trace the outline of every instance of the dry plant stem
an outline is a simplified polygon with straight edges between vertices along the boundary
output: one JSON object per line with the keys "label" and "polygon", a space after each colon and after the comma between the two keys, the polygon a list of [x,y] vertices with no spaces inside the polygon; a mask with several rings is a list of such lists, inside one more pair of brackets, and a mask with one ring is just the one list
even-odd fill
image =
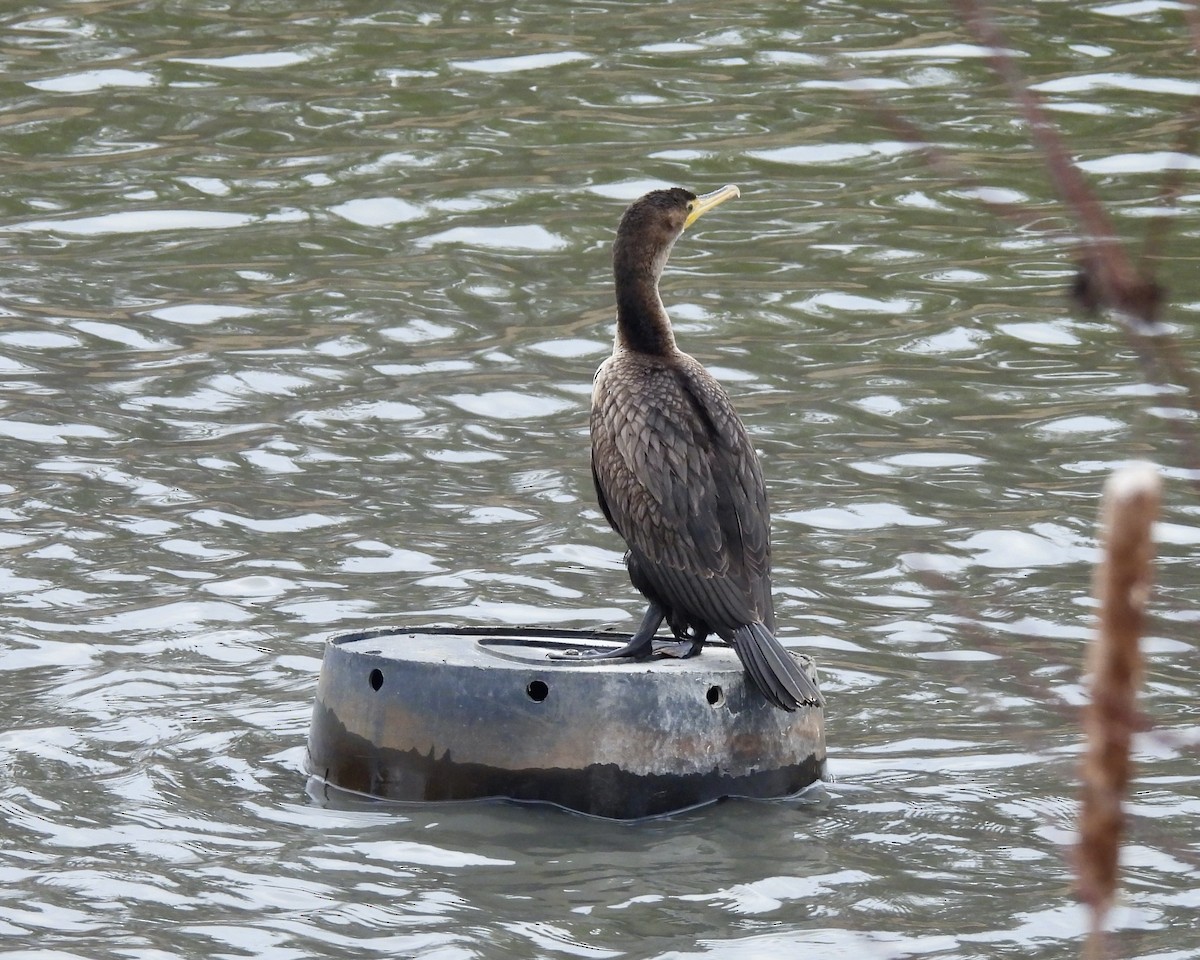
{"label": "dry plant stem", "polygon": [[[1146,236],[1142,251],[1143,270],[1149,271],[1148,263],[1161,259],[1163,255],[1163,246],[1168,235],[1170,217],[1167,213],[1177,206],[1188,171],[1188,165],[1181,160],[1168,169],[1161,188],[1159,201],[1165,212],[1150,219],[1146,231]],[[1175,153],[1182,158],[1191,156],[1195,151],[1198,131],[1200,127],[1200,93],[1191,96],[1191,104],[1185,115]],[[1194,0],[1183,11],[1194,51],[1200,57],[1200,0]]]}
{"label": "dry plant stem", "polygon": [[921,152],[931,168],[942,177],[973,191],[975,199],[995,215],[1008,220],[1023,228],[1028,228],[1045,217],[1043,213],[1029,210],[1017,205],[989,197],[981,180],[969,173],[944,150],[931,142],[917,125],[877,98],[865,87],[859,84],[863,77],[844,65],[839,68],[839,73],[848,84],[850,89],[868,109],[872,110],[889,131]]}
{"label": "dry plant stem", "polygon": [[1076,851],[1077,894],[1091,909],[1092,927],[1089,950],[1091,956],[1102,956],[1103,924],[1117,892],[1119,851],[1125,824],[1124,799],[1130,777],[1132,736],[1141,726],[1136,699],[1142,676],[1140,641],[1152,578],[1153,550],[1151,527],[1158,513],[1161,485],[1156,469],[1148,465],[1139,465],[1116,472],[1106,484],[1102,518],[1104,551],[1095,582],[1100,615],[1097,634],[1089,650],[1090,702],[1083,714],[1087,743],[1082,769],[1082,790],[1078,847]]}
{"label": "dry plant stem", "polygon": [[[1150,256],[1145,256],[1137,267],[1118,238],[1111,221],[1067,153],[1055,127],[1026,81],[997,24],[980,0],[956,0],[961,17],[982,45],[988,46],[994,68],[1005,82],[1026,120],[1056,191],[1073,213],[1081,234],[1081,271],[1074,291],[1077,301],[1092,312],[1109,309],[1119,318],[1148,383],[1182,388],[1181,394],[1166,390],[1157,399],[1162,405],[1200,417],[1200,380],[1174,337],[1155,327],[1164,299],[1163,289],[1145,272]],[[1173,416],[1167,425],[1182,449],[1183,460],[1192,471],[1191,484],[1200,491],[1200,449],[1189,423]],[[1200,5],[1194,0],[1187,10],[1187,21],[1192,42],[1200,56]],[[1195,120],[1200,117],[1200,100],[1196,100],[1183,132],[1185,146],[1195,137]],[[1161,196],[1169,207],[1178,188],[1169,175]],[[1147,254],[1156,254],[1167,226],[1164,216]]]}
{"label": "dry plant stem", "polygon": [[978,0],[958,0],[958,6],[965,23],[981,43],[989,49],[993,68],[1008,86],[1011,95],[1028,123],[1033,141],[1041,153],[1050,179],[1060,197],[1073,209],[1081,234],[1082,282],[1078,291],[1080,298],[1094,307],[1108,307],[1144,326],[1156,322],[1162,291],[1136,268],[1119,240],[1108,216],[1092,194],[1078,167],[1071,160],[1052,121],[1048,118],[1039,98],[1028,86],[997,24]]}

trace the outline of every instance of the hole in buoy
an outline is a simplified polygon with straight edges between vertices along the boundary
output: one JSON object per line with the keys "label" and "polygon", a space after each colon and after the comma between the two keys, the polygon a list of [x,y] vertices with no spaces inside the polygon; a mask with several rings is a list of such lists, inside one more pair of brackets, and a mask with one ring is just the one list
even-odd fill
{"label": "hole in buoy", "polygon": [[381,669],[375,668],[370,671],[368,679],[372,689],[378,691],[382,687],[384,678]]}
{"label": "hole in buoy", "polygon": [[526,688],[526,692],[530,699],[536,702],[542,702],[547,698],[549,691],[548,685],[543,681],[539,679],[535,679],[528,684]]}
{"label": "hole in buoy", "polygon": [[718,685],[711,685],[706,692],[706,699],[709,704],[714,707],[719,707],[723,705],[725,701],[725,696],[722,687]]}

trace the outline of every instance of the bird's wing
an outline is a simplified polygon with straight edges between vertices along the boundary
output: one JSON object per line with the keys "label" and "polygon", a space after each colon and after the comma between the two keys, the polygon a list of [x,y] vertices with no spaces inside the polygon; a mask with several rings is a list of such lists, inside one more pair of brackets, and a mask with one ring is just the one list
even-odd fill
{"label": "bird's wing", "polygon": [[607,363],[598,374],[592,412],[593,472],[602,508],[613,527],[625,538],[641,569],[668,604],[724,629],[759,619],[773,628],[770,594],[769,517],[761,471],[753,447],[723,388],[689,357],[683,364]]}

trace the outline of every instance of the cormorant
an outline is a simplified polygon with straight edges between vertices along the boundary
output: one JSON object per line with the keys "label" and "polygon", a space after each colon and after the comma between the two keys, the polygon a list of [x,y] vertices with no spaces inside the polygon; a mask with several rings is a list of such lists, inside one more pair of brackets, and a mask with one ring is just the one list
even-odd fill
{"label": "cormorant", "polygon": [[[594,486],[605,518],[629,546],[625,559],[631,582],[650,603],[636,635],[620,649],[589,656],[642,659],[656,652],[683,657],[699,654],[706,638],[713,633],[732,645],[753,683],[774,706],[790,711],[801,705],[822,703],[815,684],[776,638],[770,574],[769,513],[760,463],[745,429],[723,387],[697,360],[679,350],[658,290],[659,280],[676,239],[701,215],[741,192],[730,184],[702,197],[682,188],[652,191],[631,204],[621,218],[613,250],[617,319],[614,349],[595,374],[590,421]],[[656,642],[653,638],[665,618],[677,642]]]}

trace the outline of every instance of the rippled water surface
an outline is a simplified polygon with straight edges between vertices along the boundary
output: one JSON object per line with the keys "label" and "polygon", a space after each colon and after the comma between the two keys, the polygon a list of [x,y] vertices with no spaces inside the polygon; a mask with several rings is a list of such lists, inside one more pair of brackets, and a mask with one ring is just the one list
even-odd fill
{"label": "rippled water surface", "polygon": [[[1098,490],[1113,466],[1138,458],[1161,462],[1168,480],[1144,705],[1158,728],[1141,739],[1115,944],[1122,957],[1200,958],[1196,677],[1200,511],[1183,437],[1197,432],[1171,387],[1148,385],[1121,330],[1069,307],[1070,224],[982,52],[940,3],[404,4],[96,0],[14,5],[0,15],[0,444],[0,951],[31,957],[934,957],[1076,957],[1086,923],[1068,888]],[[302,754],[325,636],[387,622],[630,627],[640,610],[589,487],[586,423],[590,377],[612,338],[608,247],[623,204],[654,184],[709,189],[729,181],[744,190],[681,241],[663,288],[682,342],[728,384],[762,452],[775,513],[777,603],[786,638],[812,652],[823,671],[833,784],[800,802],[727,804],[632,827],[506,804],[392,806],[327,800],[305,782]],[[1190,365],[1200,356],[1200,194],[1181,126],[1200,89],[1179,2],[1051,3],[1006,13],[1012,43],[1124,238],[1140,246],[1168,169],[1184,169],[1158,267],[1172,294],[1166,316]],[[872,110],[870,98],[903,112],[996,195],[1029,211],[1024,225],[992,217],[970,189],[936,171]]]}

